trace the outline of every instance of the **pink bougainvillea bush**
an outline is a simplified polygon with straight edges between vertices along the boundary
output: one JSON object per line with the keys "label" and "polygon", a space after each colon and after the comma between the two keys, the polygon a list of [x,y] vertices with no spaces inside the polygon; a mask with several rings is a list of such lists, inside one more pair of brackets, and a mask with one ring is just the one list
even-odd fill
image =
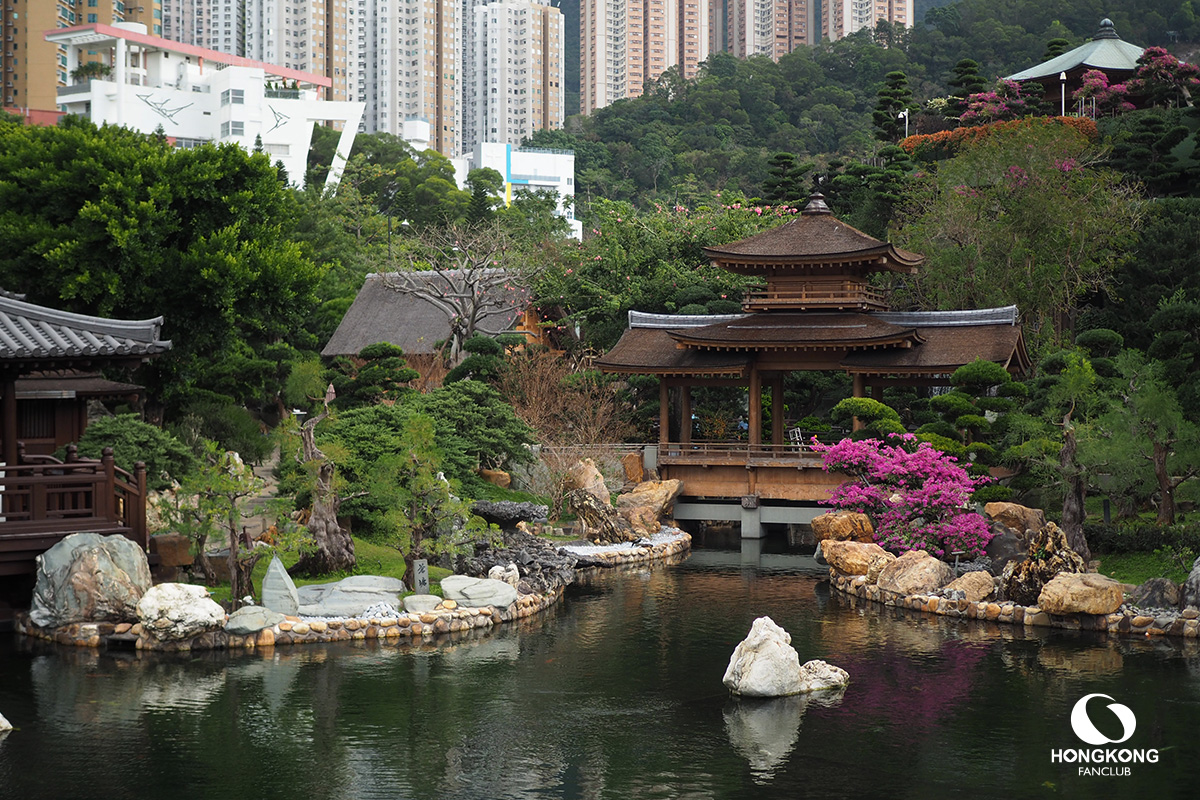
{"label": "pink bougainvillea bush", "polygon": [[828,472],[845,472],[854,478],[839,487],[824,504],[867,514],[875,526],[875,541],[886,549],[899,553],[921,549],[942,559],[960,551],[968,558],[980,557],[992,536],[983,517],[967,507],[972,491],[990,481],[987,477],[973,478],[957,461],[926,442],[918,442],[913,434],[890,434],[886,444],[877,439],[844,439],[830,446],[813,440],[812,448],[823,455],[823,468]]}

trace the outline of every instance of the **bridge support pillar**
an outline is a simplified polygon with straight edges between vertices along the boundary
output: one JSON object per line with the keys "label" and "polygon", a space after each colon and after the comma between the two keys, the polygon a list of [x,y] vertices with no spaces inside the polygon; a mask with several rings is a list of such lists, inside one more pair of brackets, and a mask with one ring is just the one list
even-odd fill
{"label": "bridge support pillar", "polygon": [[741,510],[740,519],[740,530],[742,539],[761,539],[767,535],[761,521],[760,510],[756,502],[752,507],[748,508],[744,498]]}

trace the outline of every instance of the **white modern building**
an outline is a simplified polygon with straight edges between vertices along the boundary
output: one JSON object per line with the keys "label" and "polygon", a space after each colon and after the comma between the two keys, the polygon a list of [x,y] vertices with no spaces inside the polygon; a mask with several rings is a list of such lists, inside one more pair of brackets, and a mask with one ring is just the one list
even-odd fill
{"label": "white modern building", "polygon": [[914,23],[914,0],[821,0],[822,36],[831,40],[841,39],[864,28],[873,29],[878,21],[885,21],[905,27],[912,27]]}
{"label": "white modern building", "polygon": [[503,142],[518,145],[537,130],[561,128],[565,117],[562,81],[565,31],[563,14],[546,0],[501,0],[494,2],[463,0],[474,4],[464,36],[462,79],[463,132],[461,143],[463,152],[472,152],[477,144],[485,142]]}
{"label": "white modern building", "polygon": [[342,125],[342,135],[325,185],[337,185],[364,111],[362,102],[320,100],[319,92],[330,85],[330,78],[147,35],[145,25],[123,22],[112,26],[97,24],[64,28],[46,33],[45,39],[65,47],[68,73],[73,70],[91,53],[97,53],[112,70],[109,76],[59,88],[56,100],[61,111],[88,117],[95,122],[120,125],[148,134],[160,128],[180,146],[192,146],[207,141],[236,143],[249,150],[259,141],[272,160],[282,162],[292,182],[303,182],[314,123]]}
{"label": "white modern building", "polygon": [[557,214],[569,222],[572,237],[579,239],[582,234],[582,223],[575,219],[573,204],[575,192],[574,171],[575,156],[572,151],[535,148],[518,149],[508,143],[483,142],[476,145],[471,156],[451,159],[455,169],[455,178],[460,188],[466,188],[466,179],[471,169],[490,168],[496,170],[504,179],[503,198],[506,205],[511,203],[515,193],[522,190],[535,191],[545,190],[554,192],[558,195]]}

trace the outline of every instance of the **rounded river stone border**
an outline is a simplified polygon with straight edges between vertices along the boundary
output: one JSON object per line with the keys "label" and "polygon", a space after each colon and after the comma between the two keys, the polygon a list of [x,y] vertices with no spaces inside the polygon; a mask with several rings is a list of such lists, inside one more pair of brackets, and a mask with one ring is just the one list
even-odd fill
{"label": "rounded river stone border", "polygon": [[[182,640],[163,642],[143,631],[141,623],[77,623],[54,628],[43,628],[33,624],[26,613],[17,614],[14,627],[19,634],[67,646],[98,648],[111,636],[121,637],[128,646],[138,650],[166,652],[219,649],[239,649],[374,639],[383,644],[393,644],[487,628],[525,618],[549,609],[563,597],[563,586],[548,592],[522,595],[506,608],[486,607],[463,607],[452,601],[443,601],[431,612],[400,614],[398,618],[303,619],[291,615],[276,625],[246,635],[231,634],[223,630],[207,631]],[[629,548],[592,554],[592,558],[610,567],[656,561],[690,550],[691,536],[685,533],[679,538],[651,546]]]}
{"label": "rounded river stone border", "polygon": [[1105,615],[1079,614],[1059,615],[1049,614],[1038,607],[1009,602],[954,600],[922,595],[901,595],[881,589],[878,585],[866,583],[865,576],[847,576],[830,568],[830,585],[837,591],[883,605],[951,617],[991,621],[1029,627],[1041,626],[1065,629],[1148,636],[1171,636],[1200,639],[1200,612],[1190,608],[1181,612],[1150,616],[1134,612],[1121,612]]}

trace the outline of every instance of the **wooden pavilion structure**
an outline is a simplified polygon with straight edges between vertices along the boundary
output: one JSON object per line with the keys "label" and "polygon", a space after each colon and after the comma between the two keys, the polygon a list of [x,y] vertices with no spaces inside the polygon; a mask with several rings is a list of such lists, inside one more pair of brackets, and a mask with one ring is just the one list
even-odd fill
{"label": "wooden pavilion structure", "polygon": [[[820,459],[789,437],[782,413],[770,416],[770,442],[763,442],[763,393],[769,390],[772,409],[783,409],[784,376],[793,371],[843,371],[851,376],[854,396],[881,396],[885,386],[945,386],[952,371],[978,357],[1000,364],[1016,374],[1029,367],[1016,307],[952,312],[893,312],[871,279],[876,273],[915,274],[925,259],[867,235],[833,217],[820,194],[814,194],[798,218],[738,242],[705,249],[715,266],[758,278],[762,282],[744,295],[743,314],[680,316],[630,312],[629,327],[615,347],[596,363],[606,372],[660,377],[660,436],[656,464],[663,476],[684,479],[686,496],[742,498],[743,505],[756,505],[759,500],[814,502],[825,498],[839,481],[820,470]],[[679,425],[679,442],[669,441],[672,390],[679,392],[679,415],[685,422],[691,419],[691,391],[696,386],[745,386],[748,390],[748,443],[695,442],[689,424]]]}
{"label": "wooden pavilion structure", "polygon": [[[161,339],[162,317],[138,321],[113,320],[61,311],[25,302],[20,296],[0,293],[0,476],[0,577],[33,573],[36,556],[72,532],[122,533],[147,549],[145,467],[130,473],[116,467],[109,450],[100,461],[76,458],[71,450],[65,462],[43,453],[69,432],[81,434],[86,422],[86,402],[90,397],[133,396],[141,387],[113,382],[81,371],[118,366],[132,367],[169,349],[172,342]],[[28,448],[23,434],[33,438]]]}

